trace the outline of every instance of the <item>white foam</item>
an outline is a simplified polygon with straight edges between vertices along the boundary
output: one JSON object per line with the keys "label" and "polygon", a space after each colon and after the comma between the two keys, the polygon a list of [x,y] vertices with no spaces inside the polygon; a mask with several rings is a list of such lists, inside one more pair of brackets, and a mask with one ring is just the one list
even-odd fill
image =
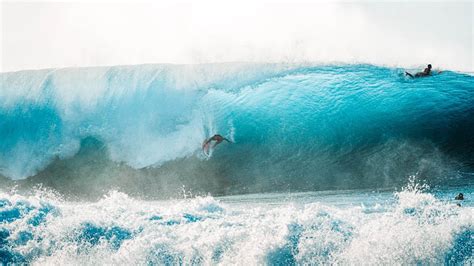
{"label": "white foam", "polygon": [[[11,202],[25,201],[37,208],[45,201],[51,204],[58,210],[48,214],[46,222],[36,227],[27,224],[25,218],[4,225],[12,234],[12,239],[21,231],[32,232],[34,239],[14,250],[27,257],[32,254],[39,254],[32,260],[33,264],[71,264],[75,265],[108,264],[184,263],[189,264],[197,261],[204,264],[265,264],[273,262],[289,263],[284,259],[291,259],[300,264],[340,263],[345,264],[380,264],[443,263],[447,254],[453,247],[456,236],[464,230],[473,230],[474,222],[472,207],[460,208],[452,204],[439,201],[430,194],[417,191],[404,191],[395,195],[395,203],[381,201],[386,211],[367,212],[365,208],[357,205],[343,207],[319,203],[282,202],[275,204],[242,201],[225,203],[211,197],[153,202],[135,200],[115,191],[96,203],[62,201],[43,193],[25,198],[16,194],[0,194],[0,198],[8,198]],[[131,238],[125,238],[117,250],[111,247],[114,237],[107,239],[103,236],[99,243],[91,244],[77,238],[86,223],[108,230],[115,227],[131,232]]]}

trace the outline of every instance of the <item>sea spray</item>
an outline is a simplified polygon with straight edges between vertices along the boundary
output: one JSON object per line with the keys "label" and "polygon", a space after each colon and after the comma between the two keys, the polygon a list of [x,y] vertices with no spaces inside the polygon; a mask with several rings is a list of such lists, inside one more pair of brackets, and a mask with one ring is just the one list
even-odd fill
{"label": "sea spray", "polygon": [[[82,202],[64,201],[45,191],[40,191],[29,196],[3,192],[0,196],[0,262],[5,263],[56,264],[174,264],[178,263],[189,264],[316,264],[320,263],[365,264],[421,263],[444,264],[472,263],[474,220],[471,200],[466,201],[463,207],[459,207],[449,199],[456,189],[445,189],[436,196],[427,191],[405,189],[396,193],[360,191],[284,194],[260,194],[215,198],[210,196],[168,201],[145,201],[134,199],[123,193],[112,191],[97,202]],[[468,197],[472,196],[472,187],[464,187],[463,191]]]}

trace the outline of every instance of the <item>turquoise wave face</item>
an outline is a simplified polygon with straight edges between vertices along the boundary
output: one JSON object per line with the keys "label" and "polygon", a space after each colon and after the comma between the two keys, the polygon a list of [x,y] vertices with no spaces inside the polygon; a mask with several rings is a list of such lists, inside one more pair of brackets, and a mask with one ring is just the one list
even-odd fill
{"label": "turquoise wave face", "polygon": [[[471,172],[474,159],[474,76],[446,71],[426,78],[410,79],[404,76],[404,70],[365,65],[293,66],[274,64],[217,64],[213,65],[153,65],[122,67],[67,69],[3,73],[0,95],[0,173],[11,180],[35,176],[50,180],[65,178],[93,182],[94,178],[124,187],[149,185],[155,189],[163,188],[163,182],[178,190],[183,184],[192,189],[222,193],[253,192],[292,189],[314,189],[391,186],[404,183],[408,175],[416,175],[436,183],[453,178],[463,179],[463,173]],[[208,159],[201,151],[202,141],[216,132],[232,140],[234,144],[219,144]],[[132,185],[116,176],[124,172],[135,177],[136,185]],[[149,181],[151,176],[160,185],[153,187]]]}

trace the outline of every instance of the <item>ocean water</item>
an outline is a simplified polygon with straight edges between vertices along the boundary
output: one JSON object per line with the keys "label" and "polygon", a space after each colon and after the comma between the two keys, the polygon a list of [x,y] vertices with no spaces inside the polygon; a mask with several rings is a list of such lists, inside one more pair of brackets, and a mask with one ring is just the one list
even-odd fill
{"label": "ocean water", "polygon": [[[250,194],[215,198],[210,196],[176,200],[148,201],[134,199],[121,192],[111,192],[96,202],[75,202],[61,200],[43,191],[30,196],[22,196],[15,193],[0,193],[0,260],[4,263],[19,263],[67,265],[127,264],[152,265],[266,264],[270,265],[341,264],[472,264],[474,260],[473,254],[474,238],[473,186],[449,188],[432,192],[418,190],[412,186],[399,192],[351,191],[338,191],[291,193]],[[459,208],[452,198],[460,191],[464,192],[466,199]]]}
{"label": "ocean water", "polygon": [[[404,75],[404,69],[367,65],[308,65],[229,63],[197,65],[153,65],[55,69],[1,73],[0,102],[0,262],[42,264],[277,264],[472,264],[474,240],[473,208],[474,170],[474,76],[446,70],[427,78],[411,79]],[[202,141],[218,132],[234,143],[221,143],[207,157],[201,150]],[[466,196],[459,207],[453,197],[461,192]]]}

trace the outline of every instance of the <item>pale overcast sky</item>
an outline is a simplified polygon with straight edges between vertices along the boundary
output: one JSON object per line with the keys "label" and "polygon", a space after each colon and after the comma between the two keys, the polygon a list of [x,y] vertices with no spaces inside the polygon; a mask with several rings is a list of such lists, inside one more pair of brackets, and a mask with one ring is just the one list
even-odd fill
{"label": "pale overcast sky", "polygon": [[230,1],[167,1],[134,3],[125,1],[114,3],[109,1],[93,2],[35,2],[29,3],[1,2],[1,71],[58,67],[161,63],[197,63],[239,61],[276,62],[360,62],[403,67],[418,67],[428,63],[440,68],[473,72],[473,18],[474,8],[472,2],[399,2],[365,2],[339,3],[335,2],[309,1],[293,3],[283,1],[273,2],[259,0],[250,2]]}

